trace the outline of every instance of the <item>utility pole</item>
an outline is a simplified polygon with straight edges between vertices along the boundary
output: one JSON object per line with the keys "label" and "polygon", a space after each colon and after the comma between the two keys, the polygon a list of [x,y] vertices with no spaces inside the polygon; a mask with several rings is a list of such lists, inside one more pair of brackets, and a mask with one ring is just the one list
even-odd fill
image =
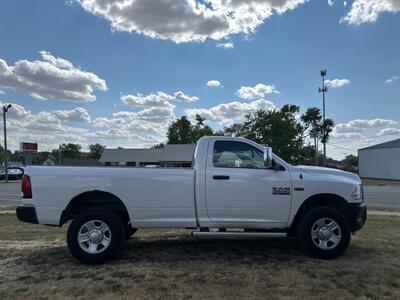
{"label": "utility pole", "polygon": [[59,148],[59,166],[61,166],[62,162],[62,153],[63,147],[60,143]]}
{"label": "utility pole", "polygon": [[[320,71],[320,72],[322,79],[322,88],[319,88],[319,93],[323,92],[322,93],[323,97],[323,126],[325,123],[325,93],[329,92],[328,91],[328,87],[325,84],[325,76],[327,75],[327,71],[328,70],[324,69]],[[323,166],[326,166],[326,142],[324,142],[323,145]],[[323,133],[324,135],[324,132]]]}
{"label": "utility pole", "polygon": [[317,130],[312,130],[310,134],[310,138],[311,136],[314,140],[315,151],[314,155],[315,165],[318,166],[318,159],[319,161],[318,152],[318,135],[319,137]]}
{"label": "utility pole", "polygon": [[9,105],[4,105],[2,109],[3,109],[3,116],[4,134],[4,144],[5,154],[4,158],[5,176],[5,182],[8,182],[8,158],[7,141],[6,122],[6,114],[8,111],[12,106],[11,104],[7,104]]}

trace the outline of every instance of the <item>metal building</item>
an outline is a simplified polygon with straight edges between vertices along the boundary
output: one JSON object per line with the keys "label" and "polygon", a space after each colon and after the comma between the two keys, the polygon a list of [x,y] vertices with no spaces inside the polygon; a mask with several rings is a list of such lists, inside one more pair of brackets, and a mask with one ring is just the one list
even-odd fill
{"label": "metal building", "polygon": [[161,149],[105,149],[99,161],[101,164],[109,166],[121,166],[142,167],[149,166],[172,167],[190,167],[192,162],[196,145],[194,144],[169,144]]}
{"label": "metal building", "polygon": [[159,160],[160,165],[166,167],[191,167],[192,162],[194,155],[194,153],[196,146],[195,144],[167,144],[163,150]]}
{"label": "metal building", "polygon": [[395,140],[391,141],[368,147],[358,150],[359,175],[363,178],[385,179],[396,180],[400,180],[400,138]]}

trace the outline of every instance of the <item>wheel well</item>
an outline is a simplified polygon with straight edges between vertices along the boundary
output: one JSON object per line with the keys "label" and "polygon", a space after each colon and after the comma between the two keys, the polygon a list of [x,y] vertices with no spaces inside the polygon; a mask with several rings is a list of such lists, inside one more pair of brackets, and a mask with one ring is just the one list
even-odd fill
{"label": "wheel well", "polygon": [[100,207],[108,209],[118,214],[123,220],[124,224],[128,224],[130,221],[129,215],[126,207],[122,201],[118,197],[113,194],[107,192],[95,190],[93,191],[85,192],[76,196],[71,200],[62,214],[60,222],[60,226],[67,222],[69,220],[74,219],[74,217],[85,210],[89,208],[96,207]]}
{"label": "wheel well", "polygon": [[343,213],[346,218],[348,218],[346,207],[347,201],[339,195],[333,194],[317,194],[312,196],[305,200],[298,210],[291,225],[290,230],[291,232],[294,231],[303,213],[307,210],[312,207],[319,206],[326,206],[338,209],[342,213]]}

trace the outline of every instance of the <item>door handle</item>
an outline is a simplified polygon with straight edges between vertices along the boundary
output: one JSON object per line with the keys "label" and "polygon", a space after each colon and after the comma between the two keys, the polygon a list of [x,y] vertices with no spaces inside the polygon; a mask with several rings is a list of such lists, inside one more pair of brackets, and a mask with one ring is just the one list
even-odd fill
{"label": "door handle", "polygon": [[230,178],[229,176],[225,175],[213,175],[213,179],[216,180],[229,180]]}

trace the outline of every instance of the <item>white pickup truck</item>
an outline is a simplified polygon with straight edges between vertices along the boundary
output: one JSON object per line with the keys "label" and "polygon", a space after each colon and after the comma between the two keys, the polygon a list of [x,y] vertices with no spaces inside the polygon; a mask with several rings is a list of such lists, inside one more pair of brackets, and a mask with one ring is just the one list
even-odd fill
{"label": "white pickup truck", "polygon": [[305,166],[292,166],[272,153],[272,149],[242,138],[216,137],[203,137],[198,141],[194,156],[192,168],[126,168],[104,167],[45,167],[37,166],[27,167],[22,183],[22,205],[16,208],[19,221],[41,224],[61,226],[72,219],[67,235],[68,248],[75,257],[85,263],[102,263],[116,256],[124,240],[134,234],[138,228],[188,228],[193,230],[192,235],[198,237],[276,237],[295,236],[304,252],[315,257],[329,259],[337,257],[348,248],[352,233],[362,228],[366,219],[366,209],[361,181],[357,175],[333,169]]}

